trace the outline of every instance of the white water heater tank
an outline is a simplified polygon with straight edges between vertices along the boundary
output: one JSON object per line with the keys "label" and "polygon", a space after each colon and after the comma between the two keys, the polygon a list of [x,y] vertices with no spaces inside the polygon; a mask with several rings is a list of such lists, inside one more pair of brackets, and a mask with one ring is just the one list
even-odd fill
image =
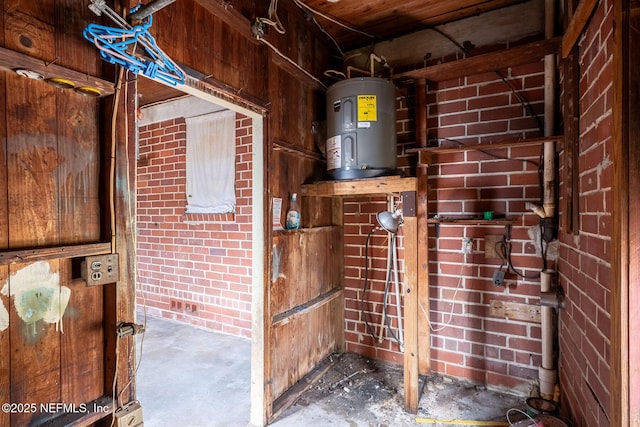
{"label": "white water heater tank", "polygon": [[327,171],[333,179],[351,179],[372,177],[395,174],[397,165],[396,119],[396,86],[386,79],[370,77],[346,79],[335,84],[327,89],[327,141],[326,145]]}

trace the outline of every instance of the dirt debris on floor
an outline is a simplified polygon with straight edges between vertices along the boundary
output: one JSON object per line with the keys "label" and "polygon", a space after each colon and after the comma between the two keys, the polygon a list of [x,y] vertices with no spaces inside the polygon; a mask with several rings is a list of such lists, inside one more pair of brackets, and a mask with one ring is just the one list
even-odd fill
{"label": "dirt debris on floor", "polygon": [[473,384],[441,375],[432,375],[420,378],[420,386],[422,390],[418,414],[410,414],[404,411],[403,367],[370,359],[351,353],[331,355],[337,359],[334,365],[318,380],[310,386],[280,418],[283,421],[295,415],[308,414],[306,420],[308,425],[322,425],[320,413],[329,413],[344,421],[344,426],[389,427],[417,425],[416,418],[431,418],[445,420],[462,420],[505,421],[506,412],[511,408],[524,409],[525,397],[507,394],[487,389],[484,385]]}

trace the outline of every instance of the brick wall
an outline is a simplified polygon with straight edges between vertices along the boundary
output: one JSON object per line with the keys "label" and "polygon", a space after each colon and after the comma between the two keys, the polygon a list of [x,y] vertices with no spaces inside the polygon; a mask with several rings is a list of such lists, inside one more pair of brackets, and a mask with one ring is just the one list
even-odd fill
{"label": "brick wall", "polygon": [[[508,320],[490,316],[490,301],[497,300],[537,304],[539,292],[538,273],[542,267],[538,240],[538,217],[526,209],[526,202],[539,203],[540,197],[538,166],[542,146],[505,148],[488,152],[471,151],[437,155],[429,169],[429,216],[478,216],[489,210],[514,220],[510,233],[512,263],[518,273],[526,275],[526,280],[512,272],[506,274],[505,286],[496,288],[491,278],[500,265],[500,259],[484,257],[484,235],[507,235],[505,225],[441,225],[436,239],[434,225],[429,226],[429,262],[431,294],[431,307],[420,307],[421,322],[426,322],[427,311],[433,328],[431,357],[433,371],[498,386],[527,388],[529,382],[537,379],[537,369],[540,363],[540,325],[534,322]],[[539,121],[531,115],[508,85],[494,72],[430,85],[427,93],[429,138],[432,145],[448,146],[540,137]],[[345,278],[347,350],[395,362],[403,361],[398,345],[391,340],[375,344],[367,332],[360,308],[364,273],[364,247],[367,232],[375,225],[375,212],[388,209],[383,198],[372,205],[369,200],[353,199],[345,202],[346,265]],[[543,110],[543,62],[502,71],[508,82],[539,116]],[[366,311],[377,326],[380,317],[386,270],[386,236],[378,232],[373,240],[372,291],[366,296],[374,301],[366,306]],[[403,99],[398,104],[398,136],[401,153],[400,164],[410,170],[411,166],[403,149],[414,146],[413,99]],[[463,237],[473,238],[473,253],[465,255],[461,253]],[[395,310],[391,307],[391,325],[396,325]]]}
{"label": "brick wall", "polygon": [[577,234],[561,233],[560,260],[559,264],[560,284],[566,294],[566,308],[561,314],[560,351],[560,377],[563,394],[563,407],[571,413],[576,425],[608,426],[610,405],[609,395],[610,375],[610,279],[612,188],[613,166],[611,160],[611,107],[613,92],[612,46],[613,42],[613,6],[611,1],[601,1],[591,19],[584,35],[579,41],[580,89],[579,162],[575,165],[580,173],[576,189],[579,193],[580,215]]}
{"label": "brick wall", "polygon": [[139,130],[139,145],[137,206],[138,304],[139,310],[145,306],[148,314],[169,318],[239,336],[249,337],[251,329],[251,259],[252,136],[251,119],[238,114],[236,120],[236,214],[201,215],[185,214],[186,200],[186,125],[183,117],[143,126]]}

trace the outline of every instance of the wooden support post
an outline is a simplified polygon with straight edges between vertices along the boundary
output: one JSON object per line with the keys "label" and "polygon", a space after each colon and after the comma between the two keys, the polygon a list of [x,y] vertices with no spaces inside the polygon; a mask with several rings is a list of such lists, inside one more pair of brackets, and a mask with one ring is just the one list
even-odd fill
{"label": "wooden support post", "polygon": [[[430,330],[427,316],[429,315],[429,248],[427,199],[428,189],[428,180],[427,165],[417,164],[417,231],[418,235],[417,244],[418,270],[418,315],[419,319],[418,324],[419,366],[419,373],[425,375],[430,372]],[[427,87],[425,79],[419,79],[416,85],[416,141],[420,148],[424,148],[428,146],[427,109],[427,102],[426,97]],[[426,313],[426,316],[420,316],[420,313]]]}
{"label": "wooden support post", "polygon": [[[615,20],[613,62],[612,143],[612,159],[615,166],[613,174],[612,197],[615,202],[612,207],[611,290],[611,332],[610,425],[623,426],[632,426],[630,418],[630,339],[629,321],[630,310],[629,299],[630,281],[630,247],[629,243],[630,203],[632,199],[630,176],[629,149],[629,131],[630,119],[629,115],[630,73],[633,68],[630,64],[630,18],[629,1],[617,0],[613,2]],[[635,179],[635,167],[630,175]]]}
{"label": "wooden support post", "polygon": [[405,410],[411,413],[417,413],[419,401],[419,359],[418,336],[418,298],[419,294],[418,277],[418,217],[405,217],[403,226],[405,250],[405,284],[404,311],[405,321],[404,376]]}
{"label": "wooden support post", "polygon": [[[340,292],[337,301],[333,302],[335,309],[333,317],[334,321],[335,335],[335,351],[345,351],[345,305],[344,292]],[[332,207],[332,224],[343,227],[344,223],[344,203],[342,197],[331,199]],[[335,242],[336,246],[335,250],[340,252],[338,253],[336,259],[341,260],[340,267],[340,278],[344,278],[344,231],[340,232],[341,242]]]}
{"label": "wooden support post", "polygon": [[578,192],[579,172],[578,164],[579,150],[579,101],[580,97],[579,80],[579,65],[577,48],[574,48],[571,53],[562,60],[563,72],[563,78],[564,120],[564,177],[565,189],[563,203],[562,228],[568,233],[578,234],[579,226],[579,196]]}

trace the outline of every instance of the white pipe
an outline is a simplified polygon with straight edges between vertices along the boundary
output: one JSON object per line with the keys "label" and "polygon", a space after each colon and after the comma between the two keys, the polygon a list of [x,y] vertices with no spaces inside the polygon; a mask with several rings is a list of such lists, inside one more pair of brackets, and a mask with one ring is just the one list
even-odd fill
{"label": "white pipe", "polygon": [[[388,286],[387,281],[391,279],[389,279],[389,275],[392,267],[393,257],[392,245],[393,237],[392,233],[388,232],[387,239],[388,237],[387,256],[387,267],[385,281],[385,287]],[[384,339],[385,327],[386,309],[388,294],[388,292],[383,301],[383,308],[381,321],[379,325],[378,341],[381,343]],[[387,208],[388,212],[394,212],[394,201],[393,196],[387,198]]]}
{"label": "white pipe", "polygon": [[[379,326],[378,340],[381,344],[384,339],[386,328],[385,329],[386,309],[388,296],[388,292],[384,293],[382,315]],[[391,245],[393,240],[393,234],[388,231],[388,237],[389,241],[387,249],[388,250],[387,257],[387,267],[385,281],[385,287],[386,289],[390,280],[389,276],[392,266],[392,262],[393,254]]]}
{"label": "white pipe", "polygon": [[[546,399],[552,399],[554,392],[556,380],[556,372],[554,368],[553,348],[554,328],[554,312],[552,307],[541,307],[541,344],[542,362],[539,369],[540,389],[540,396]],[[543,208],[536,211],[541,218],[549,218],[555,216],[555,142],[544,142],[543,184]],[[545,98],[544,119],[544,136],[553,136],[555,117],[555,87],[556,73],[555,66],[556,58],[554,54],[545,56],[544,64],[545,78],[544,94]],[[554,38],[555,22],[555,0],[545,0],[545,38]],[[551,291],[553,286],[552,273],[544,270],[541,274],[541,293]]]}
{"label": "white pipe", "polygon": [[394,275],[395,289],[396,305],[398,329],[398,340],[401,352],[404,352],[403,321],[402,316],[402,312],[401,295],[399,282],[398,265],[397,242],[395,238],[393,240],[393,261]]}

